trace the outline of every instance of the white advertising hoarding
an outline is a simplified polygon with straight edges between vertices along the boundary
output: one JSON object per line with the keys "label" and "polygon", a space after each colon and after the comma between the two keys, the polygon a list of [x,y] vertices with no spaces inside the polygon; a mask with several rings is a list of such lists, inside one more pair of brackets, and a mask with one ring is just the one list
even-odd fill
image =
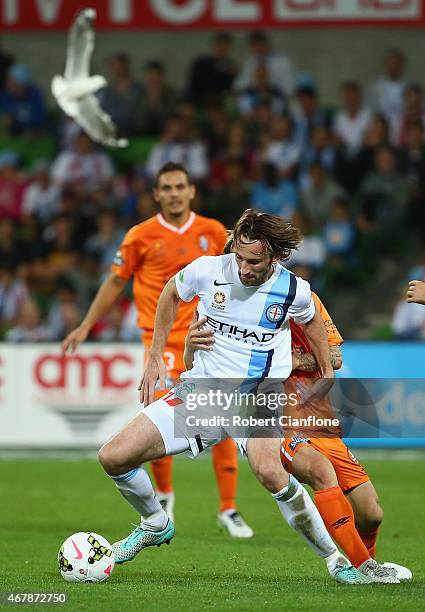
{"label": "white advertising hoarding", "polygon": [[99,446],[127,422],[140,408],[137,389],[143,370],[143,346],[136,344],[88,344],[81,346],[75,354],[63,358],[59,344],[42,344],[14,345],[0,344],[0,448],[94,448]]}

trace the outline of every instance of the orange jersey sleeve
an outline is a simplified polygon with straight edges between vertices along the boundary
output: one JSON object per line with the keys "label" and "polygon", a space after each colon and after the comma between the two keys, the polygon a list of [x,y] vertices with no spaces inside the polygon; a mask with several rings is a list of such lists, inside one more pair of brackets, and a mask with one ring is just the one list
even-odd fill
{"label": "orange jersey sleeve", "polygon": [[[181,229],[166,223],[160,214],[130,229],[115,257],[111,270],[121,277],[127,279],[133,276],[133,290],[138,316],[138,324],[149,336],[153,331],[157,303],[162,290],[169,279],[194,260],[203,255],[218,255],[222,253],[226,237],[226,230],[222,224],[215,220],[191,213],[189,220]],[[196,299],[191,302],[180,304],[172,332],[186,331],[191,321],[194,309],[197,303]]]}
{"label": "orange jersey sleeve", "polygon": [[319,312],[324,322],[327,335],[328,341],[329,346],[339,346],[343,343],[343,339],[340,333],[319,297],[312,291],[312,297],[316,308]]}
{"label": "orange jersey sleeve", "polygon": [[127,280],[131,278],[143,264],[143,260],[146,253],[146,246],[145,233],[141,224],[131,228],[125,236],[115,256],[111,266],[111,271],[122,278]]}

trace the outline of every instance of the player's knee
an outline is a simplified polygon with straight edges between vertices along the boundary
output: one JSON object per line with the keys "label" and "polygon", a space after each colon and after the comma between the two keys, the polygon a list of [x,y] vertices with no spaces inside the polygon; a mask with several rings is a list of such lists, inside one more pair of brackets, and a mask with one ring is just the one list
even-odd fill
{"label": "player's knee", "polygon": [[277,492],[282,486],[282,466],[278,463],[266,461],[262,461],[258,463],[255,469],[255,473],[260,483],[268,490],[272,492]]}
{"label": "player's knee", "polygon": [[128,467],[125,463],[120,455],[114,447],[112,443],[109,442],[102,446],[98,453],[98,459],[106,473],[113,476],[122,474],[126,472]]}
{"label": "player's knee", "polygon": [[376,503],[371,506],[368,510],[365,517],[365,531],[374,531],[379,528],[382,522],[383,518],[383,510],[377,501]]}
{"label": "player's knee", "polygon": [[338,483],[334,468],[328,460],[322,457],[319,462],[312,465],[310,471],[310,484],[315,491],[324,490],[338,485]]}
{"label": "player's knee", "polygon": [[368,533],[374,531],[379,528],[382,522],[384,513],[383,510],[379,504],[378,500],[371,500],[371,502],[364,507],[362,514],[358,521],[357,521],[359,529],[362,532]]}

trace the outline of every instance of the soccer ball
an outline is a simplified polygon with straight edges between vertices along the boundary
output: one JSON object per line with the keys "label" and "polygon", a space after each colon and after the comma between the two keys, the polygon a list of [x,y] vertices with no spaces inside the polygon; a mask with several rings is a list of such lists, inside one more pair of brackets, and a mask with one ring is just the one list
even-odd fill
{"label": "soccer ball", "polygon": [[114,568],[115,560],[111,544],[102,536],[93,532],[78,532],[67,538],[60,548],[58,555],[58,561],[62,577],[69,582],[103,582],[109,578]]}

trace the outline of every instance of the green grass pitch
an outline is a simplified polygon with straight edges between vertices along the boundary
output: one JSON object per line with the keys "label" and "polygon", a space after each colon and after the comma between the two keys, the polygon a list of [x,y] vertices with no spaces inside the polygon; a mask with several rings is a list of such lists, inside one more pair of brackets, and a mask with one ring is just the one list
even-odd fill
{"label": "green grass pitch", "polygon": [[[235,541],[219,531],[216,525],[217,494],[210,460],[178,458],[175,462],[176,502],[176,535],[171,545],[146,549],[132,562],[116,568],[110,580],[102,584],[68,584],[61,579],[56,560],[58,548],[65,538],[77,531],[93,530],[113,541],[126,535],[137,518],[95,461],[90,459],[70,461],[39,459],[3,461],[1,465],[1,532],[0,591],[39,592],[66,592],[68,599],[65,609],[118,611],[137,610],[187,611],[196,610],[375,610],[425,610],[425,548],[424,544],[425,496],[423,480],[425,460],[387,461],[373,460],[364,462],[378,490],[385,513],[385,521],[380,534],[378,560],[391,560],[410,567],[414,575],[413,582],[396,585],[372,585],[352,587],[338,585],[328,576],[325,566],[285,524],[272,498],[255,482],[246,462],[240,462],[239,507],[256,532],[253,540]],[[41,605],[26,605],[25,609],[41,609]],[[49,609],[63,607],[49,604]]]}

